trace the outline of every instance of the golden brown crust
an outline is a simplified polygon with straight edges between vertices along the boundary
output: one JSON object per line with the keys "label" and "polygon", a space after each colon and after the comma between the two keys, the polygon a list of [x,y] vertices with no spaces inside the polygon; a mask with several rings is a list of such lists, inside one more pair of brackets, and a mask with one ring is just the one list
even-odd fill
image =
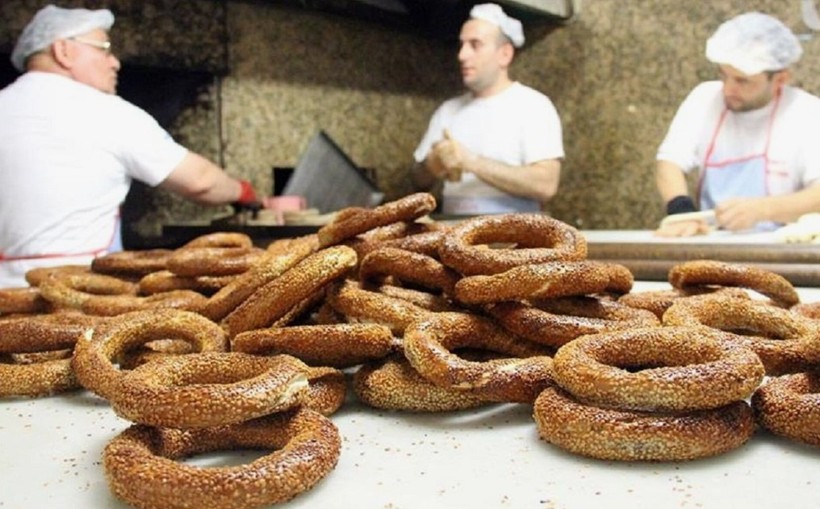
{"label": "golden brown crust", "polygon": [[689,411],[715,408],[749,397],[763,379],[764,369],[759,359],[751,350],[730,341],[729,334],[705,327],[651,327],[582,336],[562,346],[554,356],[553,375],[555,382],[578,399],[587,403],[614,408],[650,411]]}
{"label": "golden brown crust", "polygon": [[0,288],[0,316],[23,313],[30,314],[47,312],[51,306],[48,300],[44,299],[41,294],[39,288],[35,287],[22,287],[18,288]]}
{"label": "golden brown crust", "polygon": [[22,353],[41,352],[73,348],[78,338],[83,332],[101,322],[98,318],[75,312],[65,312],[60,313],[36,315],[0,320],[0,353]]}
{"label": "golden brown crust", "polygon": [[820,447],[820,372],[807,372],[771,378],[755,392],[752,398],[752,406],[757,420],[760,425],[775,434],[789,439]]}
{"label": "golden brown crust", "polygon": [[357,208],[345,209],[339,212],[333,221],[319,229],[317,233],[321,248],[334,245],[373,229],[399,222],[409,222],[426,215],[435,210],[436,202],[434,196],[428,193],[415,193],[371,209]]}
{"label": "golden brown crust", "polygon": [[[516,213],[481,216],[465,220],[453,227],[440,244],[440,255],[442,262],[464,275],[495,274],[523,265],[559,261],[583,260],[586,256],[587,250],[586,240],[576,229],[562,222],[545,215]],[[507,244],[504,248],[489,247],[492,244]]]}
{"label": "golden brown crust", "polygon": [[88,274],[63,273],[54,275],[40,282],[39,286],[42,297],[52,303],[55,307],[81,310],[89,301],[106,301],[112,297],[125,295],[132,296],[136,295],[138,288],[136,284],[119,278],[102,274],[86,273]]}
{"label": "golden brown crust", "polygon": [[165,269],[169,258],[173,251],[169,249],[151,249],[139,251],[134,250],[109,253],[94,259],[91,264],[91,269],[93,272],[113,275],[122,275],[143,276],[150,273],[160,271]]}
{"label": "golden brown crust", "polygon": [[397,336],[403,335],[405,330],[411,322],[429,315],[429,311],[404,299],[389,296],[384,294],[363,289],[354,281],[348,280],[334,285],[328,289],[326,301],[332,308],[342,315],[350,322],[372,323],[386,326]]}
{"label": "golden brown crust", "polygon": [[710,260],[696,260],[679,264],[671,268],[669,274],[669,282],[676,288],[682,288],[695,285],[715,285],[748,288],[768,297],[781,306],[787,308],[799,302],[799,297],[794,287],[788,280],[776,273],[754,266],[736,263],[729,263]]}
{"label": "golden brown crust", "polygon": [[539,301],[535,305],[519,302],[504,302],[487,306],[487,312],[509,331],[531,341],[556,348],[582,335],[633,328],[656,326],[660,325],[660,320],[650,311],[633,308],[616,302],[588,296],[568,297]]}
{"label": "golden brown crust", "polygon": [[394,351],[398,344],[388,327],[376,324],[346,324],[302,325],[252,330],[241,333],[231,340],[231,350],[260,355],[287,354],[296,357],[310,365],[342,368],[351,367],[367,361],[384,357]]}
{"label": "golden brown crust", "polygon": [[251,237],[246,234],[237,232],[216,232],[205,234],[195,238],[188,242],[179,249],[196,248],[206,247],[213,248],[244,248],[249,249],[254,245]]}
{"label": "golden brown crust", "polygon": [[445,412],[469,409],[488,404],[489,401],[473,393],[439,386],[429,381],[421,375],[402,356],[395,356],[365,364],[353,375],[353,389],[360,401],[374,408],[415,412]]}
{"label": "golden brown crust", "polygon": [[[409,362],[422,376],[441,387],[467,391],[489,400],[498,401],[531,403],[540,391],[551,383],[552,361],[544,348],[511,335],[487,319],[479,316],[460,313],[436,313],[413,323],[406,329],[403,342],[405,355]],[[451,352],[461,348],[476,348],[503,354],[511,357],[478,362],[469,361]]]}
{"label": "golden brown crust", "polygon": [[221,320],[248,298],[257,290],[275,279],[309,255],[316,252],[315,246],[307,240],[287,244],[287,249],[284,245],[280,245],[275,249],[269,248],[266,254],[249,270],[239,275],[232,281],[209,298],[201,310],[202,314],[215,321]]}
{"label": "golden brown crust", "polygon": [[464,277],[455,284],[455,297],[457,301],[467,304],[481,304],[529,299],[539,299],[613,292],[620,293],[628,292],[631,287],[631,272],[627,289],[625,285],[623,266],[593,261],[572,261],[568,262],[553,262],[530,265],[521,265],[500,273]]}
{"label": "golden brown crust", "polygon": [[144,275],[138,282],[140,295],[149,295],[177,290],[192,290],[209,296],[227,285],[235,279],[238,275],[216,276],[179,276],[168,270],[162,270]]}
{"label": "golden brown crust", "polygon": [[83,303],[80,309],[85,313],[92,315],[112,317],[129,312],[154,309],[178,309],[199,312],[208,299],[198,292],[190,290],[173,290],[154,294],[149,296],[119,295],[101,296],[89,299]]}
{"label": "golden brown crust", "polygon": [[167,269],[176,275],[189,277],[208,276],[226,276],[244,273],[260,260],[265,252],[262,248],[249,247],[186,247],[175,250],[167,259]]}
{"label": "golden brown crust", "polygon": [[540,438],[550,443],[575,454],[606,460],[629,461],[682,461],[718,455],[739,447],[751,438],[755,430],[754,418],[747,402],[740,401],[715,409],[680,414],[654,413],[600,408],[583,404],[558,387],[549,387],[540,394],[534,403],[533,415]]}
{"label": "golden brown crust", "polygon": [[361,260],[359,267],[359,279],[364,282],[383,282],[386,276],[391,276],[394,280],[430,290],[434,290],[448,295],[452,295],[455,284],[461,278],[457,273],[434,258],[427,255],[392,247],[382,247],[372,251]]}
{"label": "golden brown crust", "polygon": [[628,293],[619,297],[618,302],[634,308],[647,310],[656,315],[658,319],[662,319],[664,313],[671,305],[679,299],[685,299],[693,297],[701,297],[706,298],[712,296],[730,297],[746,299],[751,298],[745,290],[740,288],[705,286],[696,286],[698,287],[675,288],[667,290],[657,290]]}
{"label": "golden brown crust", "polygon": [[[182,430],[134,425],[113,439],[104,449],[103,460],[109,487],[118,498],[143,509],[179,509],[195,507],[201,509],[249,509],[286,501],[311,488],[334,468],[340,455],[341,439],[336,426],[325,417],[308,409],[299,409],[233,425],[193,430]],[[271,453],[247,464],[205,468],[188,465],[176,460],[204,452],[238,448],[271,449]]]}
{"label": "golden brown crust", "polygon": [[231,338],[244,331],[263,328],[282,318],[295,307],[335,280],[343,278],[357,263],[355,251],[345,246],[334,246],[316,252],[308,256],[276,278],[256,290],[252,295],[225,317],[222,323]]}
{"label": "golden brown crust", "polygon": [[92,331],[79,337],[76,345],[71,363],[78,379],[84,387],[109,400],[115,396],[122,374],[113,364],[123,353],[157,339],[182,339],[192,344],[195,351],[226,351],[228,344],[224,331],[216,324],[206,318],[192,312],[172,309],[159,309],[126,313],[112,318]]}
{"label": "golden brown crust", "polygon": [[111,406],[118,415],[136,423],[185,429],[234,424],[291,408],[299,404],[299,396],[309,388],[305,366],[289,356],[262,357],[236,352],[202,352],[156,359],[124,374],[111,400]]}
{"label": "golden brown crust", "polygon": [[20,363],[9,360],[0,359],[0,397],[19,396],[35,397],[44,396],[75,389],[80,387],[72,369],[70,358],[44,360],[40,362],[28,363]]}
{"label": "golden brown crust", "polygon": [[676,301],[666,312],[663,319],[664,325],[701,325],[732,333],[728,336],[731,341],[749,348],[759,356],[766,370],[766,374],[771,376],[802,371],[820,363],[820,332],[815,324],[809,319],[762,301],[714,297],[709,299],[701,298]]}

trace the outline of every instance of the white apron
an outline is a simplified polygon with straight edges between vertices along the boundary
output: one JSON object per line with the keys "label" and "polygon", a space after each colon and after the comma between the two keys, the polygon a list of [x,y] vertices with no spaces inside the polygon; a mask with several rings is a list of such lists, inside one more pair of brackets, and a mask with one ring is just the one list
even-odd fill
{"label": "white apron", "polygon": [[[714,161],[712,159],[719,133],[728,111],[725,107],[719,119],[704,158],[703,169],[700,175],[698,186],[698,193],[701,210],[710,210],[726,199],[740,197],[751,198],[768,196],[770,171],[769,162],[769,149],[773,124],[780,100],[780,95],[778,92],[769,120],[767,128],[766,141],[762,152],[728,159]],[[754,230],[773,230],[781,225],[768,221],[758,223],[754,226]]]}

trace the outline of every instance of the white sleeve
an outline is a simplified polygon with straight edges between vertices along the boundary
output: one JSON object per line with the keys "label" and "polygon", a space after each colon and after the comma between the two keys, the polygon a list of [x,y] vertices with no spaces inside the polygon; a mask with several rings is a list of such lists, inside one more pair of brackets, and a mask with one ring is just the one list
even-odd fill
{"label": "white sleeve", "polygon": [[123,100],[118,111],[116,146],[116,154],[126,168],[129,176],[151,186],[155,186],[162,182],[184,158],[188,152],[187,148],[176,142],[166,130],[162,128],[154,118],[142,109]]}
{"label": "white sleeve", "polygon": [[414,158],[417,163],[423,162],[427,156],[433,144],[437,142],[443,138],[444,124],[443,118],[444,104],[441,104],[434,113],[431,118],[426,132],[418,146],[414,152]]}
{"label": "white sleeve", "polygon": [[545,96],[539,94],[539,99],[537,104],[523,116],[526,120],[522,135],[522,159],[524,164],[530,164],[542,160],[563,158],[564,154],[562,128],[559,115],[552,102]]}
{"label": "white sleeve", "polygon": [[672,162],[687,172],[698,166],[702,162],[697,160],[697,149],[698,141],[702,136],[703,120],[706,115],[706,106],[704,102],[703,83],[691,91],[679,107],[674,117],[665,137],[658,150],[656,159]]}

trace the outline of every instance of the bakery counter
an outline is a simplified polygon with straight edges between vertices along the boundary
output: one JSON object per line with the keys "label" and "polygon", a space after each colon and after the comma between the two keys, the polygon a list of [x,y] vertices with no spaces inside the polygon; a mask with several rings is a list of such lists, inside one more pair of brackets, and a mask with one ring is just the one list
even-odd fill
{"label": "bakery counter", "polygon": [[627,266],[639,280],[666,281],[669,269],[676,264],[688,260],[707,259],[750,264],[781,274],[796,285],[809,287],[820,286],[820,246],[813,244],[795,244],[785,243],[772,232],[739,234],[720,231],[701,236],[685,238],[668,238],[656,237],[650,230],[588,230],[583,232],[588,242],[588,258],[613,262]]}
{"label": "bakery counter", "polygon": [[[498,508],[559,509],[605,507],[613,509],[670,508],[722,509],[732,507],[818,509],[816,468],[820,461],[820,449],[790,442],[759,430],[744,446],[721,456],[688,462],[628,463],[594,460],[569,454],[539,439],[529,405],[505,404],[476,410],[441,414],[421,414],[373,410],[351,399],[332,419],[342,435],[342,451],[337,467],[313,489],[278,507],[335,509]],[[0,504],[1,508],[69,507],[121,509],[129,507],[112,496],[105,479],[101,456],[105,444],[130,424],[116,416],[105,401],[88,392],[81,391],[39,399],[5,399],[0,404],[0,473]],[[219,452],[195,457],[185,461],[202,467],[251,461],[257,453]],[[668,288],[665,283],[639,282],[634,291]],[[820,300],[820,289],[801,289],[805,301]]]}

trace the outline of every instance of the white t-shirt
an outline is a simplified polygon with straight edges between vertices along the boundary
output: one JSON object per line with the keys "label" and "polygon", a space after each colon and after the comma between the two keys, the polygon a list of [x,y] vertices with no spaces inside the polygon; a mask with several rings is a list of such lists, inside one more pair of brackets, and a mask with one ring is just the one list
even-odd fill
{"label": "white t-shirt", "polygon": [[[427,131],[414,154],[415,161],[423,162],[433,144],[443,139],[443,129],[448,129],[453,137],[473,153],[514,166],[522,166],[542,160],[564,158],[561,122],[555,107],[547,96],[525,85],[515,82],[501,93],[485,98],[475,98],[469,92],[443,103],[432,116]],[[446,213],[448,200],[457,198],[512,197],[500,190],[483,182],[472,174],[464,174],[459,182],[445,182],[443,191],[444,209]],[[540,204],[530,200],[519,199],[523,202],[530,202],[536,211]]]}
{"label": "white t-shirt", "polygon": [[[742,113],[728,112],[718,133],[710,161],[726,161],[765,153],[770,124],[771,134],[768,151],[769,163],[769,192],[773,195],[789,194],[820,181],[820,142],[817,137],[820,132],[820,98],[799,89],[788,86],[784,88],[772,121],[772,110],[775,106],[774,101],[760,109]],[[688,172],[695,168],[701,169],[721,115],[725,107],[722,94],[722,82],[710,80],[695,87],[680,106],[657,153],[657,159],[673,162]]]}
{"label": "white t-shirt", "polygon": [[[149,114],[119,97],[101,92],[89,86],[53,73],[27,72],[0,92],[0,221],[0,257],[0,283],[0,287],[25,286],[24,275],[29,268],[40,266],[89,263],[95,252],[104,252],[113,241],[119,207],[127,194],[132,177],[152,186],[160,184],[184,158],[188,151],[172,139]],[[57,255],[31,260],[13,260],[18,257],[44,256]]]}

